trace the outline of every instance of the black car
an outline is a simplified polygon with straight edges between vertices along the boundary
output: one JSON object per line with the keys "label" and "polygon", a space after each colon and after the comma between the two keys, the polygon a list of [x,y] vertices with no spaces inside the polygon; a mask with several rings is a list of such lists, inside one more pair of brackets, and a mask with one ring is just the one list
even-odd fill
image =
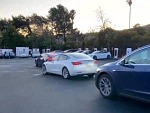
{"label": "black car", "polygon": [[43,63],[47,61],[51,61],[51,59],[57,54],[53,53],[44,53],[40,55],[41,56],[35,59],[35,64],[37,67],[41,67]]}

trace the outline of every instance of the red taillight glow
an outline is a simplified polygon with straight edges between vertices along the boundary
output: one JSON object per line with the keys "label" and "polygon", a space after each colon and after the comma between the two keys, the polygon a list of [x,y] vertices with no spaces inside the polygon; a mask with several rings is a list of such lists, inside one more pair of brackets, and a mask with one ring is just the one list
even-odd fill
{"label": "red taillight glow", "polygon": [[96,60],[94,60],[94,64],[98,64],[98,61]]}
{"label": "red taillight glow", "polygon": [[72,62],[73,65],[81,65],[83,63],[81,62]]}
{"label": "red taillight glow", "polygon": [[47,60],[47,61],[51,61],[52,59],[50,56]]}

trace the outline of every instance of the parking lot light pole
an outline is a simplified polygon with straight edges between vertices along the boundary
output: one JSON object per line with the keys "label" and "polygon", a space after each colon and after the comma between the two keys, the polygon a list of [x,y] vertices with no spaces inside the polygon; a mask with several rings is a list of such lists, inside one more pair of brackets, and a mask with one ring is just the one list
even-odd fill
{"label": "parking lot light pole", "polygon": [[127,4],[128,3],[130,8],[129,13],[129,30],[130,28],[131,16],[131,10],[132,0],[127,0]]}

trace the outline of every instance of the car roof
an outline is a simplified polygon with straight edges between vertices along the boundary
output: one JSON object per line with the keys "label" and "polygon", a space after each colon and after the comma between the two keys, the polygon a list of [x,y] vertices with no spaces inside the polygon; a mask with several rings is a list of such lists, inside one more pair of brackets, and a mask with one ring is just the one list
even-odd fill
{"label": "car roof", "polygon": [[79,49],[69,49],[67,50],[63,51],[65,52],[69,52],[67,51],[72,52],[77,51]]}
{"label": "car roof", "polygon": [[[77,58],[75,56],[82,56],[82,59],[85,55],[85,59],[89,58],[89,59],[93,60],[91,57],[85,54],[81,53],[63,53],[58,55],[66,55],[73,58]],[[78,57],[78,58],[79,58],[80,57]]]}

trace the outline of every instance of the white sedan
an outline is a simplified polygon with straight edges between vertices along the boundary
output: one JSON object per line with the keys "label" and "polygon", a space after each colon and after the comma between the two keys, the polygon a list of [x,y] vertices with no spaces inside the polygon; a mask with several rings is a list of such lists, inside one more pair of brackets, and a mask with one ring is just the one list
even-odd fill
{"label": "white sedan", "polygon": [[107,57],[107,59],[111,58],[111,53],[107,51],[94,51],[93,53],[89,54],[88,55],[92,58],[96,60],[99,59],[106,59]]}
{"label": "white sedan", "polygon": [[52,61],[44,62],[44,64],[42,66],[42,72],[44,75],[48,73],[51,73],[61,75],[65,78],[68,78],[72,76],[83,75],[88,75],[89,77],[93,77],[96,72],[97,68],[98,68],[98,64],[97,64],[98,62],[94,60],[90,57],[87,55],[80,53],[61,53],[63,54],[59,54],[54,57],[53,57]]}

